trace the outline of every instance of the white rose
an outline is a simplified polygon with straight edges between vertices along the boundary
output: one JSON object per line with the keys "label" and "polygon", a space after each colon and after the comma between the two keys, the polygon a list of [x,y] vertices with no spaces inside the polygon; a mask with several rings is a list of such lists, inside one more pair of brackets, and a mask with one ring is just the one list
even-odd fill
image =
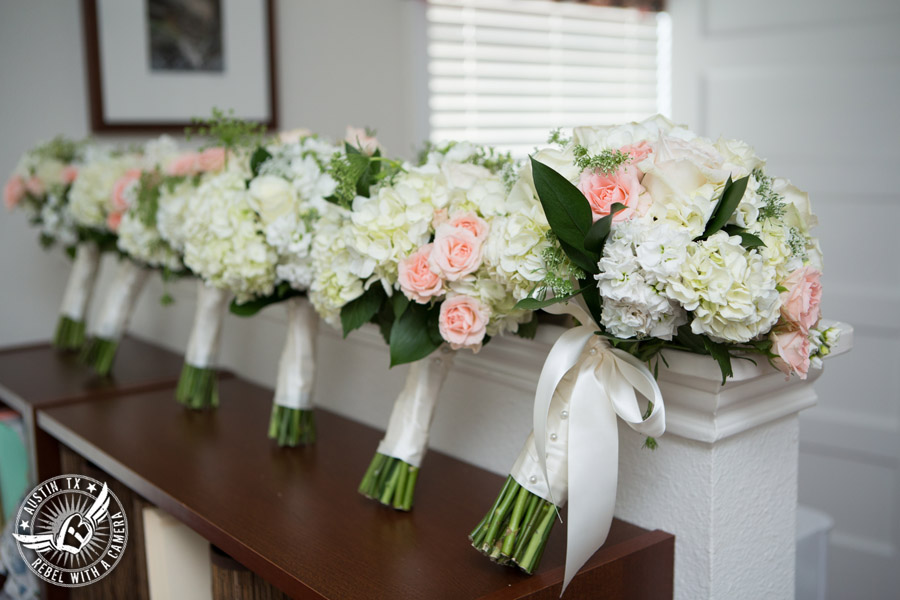
{"label": "white rose", "polygon": [[270,175],[263,175],[253,179],[250,184],[249,191],[249,204],[259,215],[263,224],[267,225],[279,218],[295,211],[297,203],[297,195],[292,185],[283,178]]}

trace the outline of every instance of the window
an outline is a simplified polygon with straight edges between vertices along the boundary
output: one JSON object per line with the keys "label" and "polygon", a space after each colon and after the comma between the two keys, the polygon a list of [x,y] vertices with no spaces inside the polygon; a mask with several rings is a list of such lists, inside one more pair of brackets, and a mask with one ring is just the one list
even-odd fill
{"label": "window", "polygon": [[427,0],[427,19],[430,139],[434,142],[453,139],[493,145],[521,156],[546,142],[549,131],[557,127],[611,124],[641,119],[657,112],[668,114],[670,101],[670,28],[668,14],[623,8],[533,0]]}

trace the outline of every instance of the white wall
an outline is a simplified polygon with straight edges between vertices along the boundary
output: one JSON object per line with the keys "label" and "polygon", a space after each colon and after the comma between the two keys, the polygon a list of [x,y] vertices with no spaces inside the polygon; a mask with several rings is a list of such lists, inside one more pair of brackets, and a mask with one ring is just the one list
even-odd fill
{"label": "white wall", "polygon": [[897,261],[896,225],[900,220],[900,193],[892,181],[900,155],[900,114],[897,110],[900,82],[900,2],[893,0],[828,1],[812,0],[670,0],[673,28],[673,117],[712,137],[723,135],[748,140],[768,162],[770,173],[786,176],[809,193],[821,224],[818,231],[825,257],[824,310],[827,317],[848,322],[855,327],[855,347],[849,355],[831,362],[817,387],[821,404],[801,415],[800,502],[830,513],[836,524],[830,541],[829,598],[896,598],[900,577],[900,334],[900,265]]}

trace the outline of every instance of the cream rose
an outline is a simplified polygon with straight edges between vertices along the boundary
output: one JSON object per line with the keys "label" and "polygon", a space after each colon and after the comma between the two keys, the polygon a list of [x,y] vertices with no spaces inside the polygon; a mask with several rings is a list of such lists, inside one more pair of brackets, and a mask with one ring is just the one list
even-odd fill
{"label": "cream rose", "polygon": [[291,183],[280,177],[272,175],[261,175],[252,180],[249,187],[249,204],[260,216],[262,223],[266,225],[294,211],[298,201],[296,193]]}

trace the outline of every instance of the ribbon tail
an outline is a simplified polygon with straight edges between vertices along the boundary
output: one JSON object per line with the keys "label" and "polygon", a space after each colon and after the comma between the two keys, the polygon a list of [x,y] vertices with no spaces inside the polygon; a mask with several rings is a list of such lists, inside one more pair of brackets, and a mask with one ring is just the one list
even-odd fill
{"label": "ribbon tail", "polygon": [[570,404],[568,479],[569,491],[567,548],[563,592],[579,570],[606,540],[612,520],[615,506],[618,468],[618,437],[616,413],[603,385],[599,385],[591,369],[582,367],[574,387]]}

